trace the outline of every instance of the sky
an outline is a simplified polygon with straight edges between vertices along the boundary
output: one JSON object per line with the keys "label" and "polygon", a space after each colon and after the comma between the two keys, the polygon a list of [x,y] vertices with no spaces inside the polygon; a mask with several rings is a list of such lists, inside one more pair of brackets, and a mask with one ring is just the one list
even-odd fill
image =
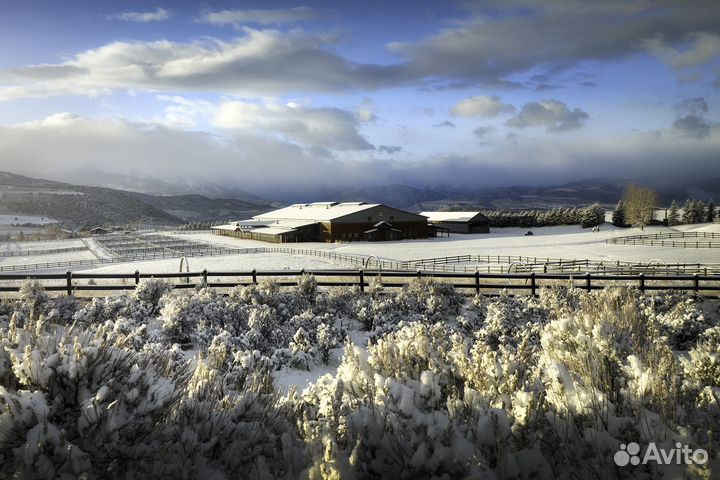
{"label": "sky", "polygon": [[720,157],[720,3],[715,0],[598,0],[386,1],[382,2],[180,1],[137,2],[3,0],[0,17],[0,169],[36,177],[103,185],[140,181],[200,192],[236,190],[276,198],[329,187],[346,188],[395,184],[423,187],[483,188],[510,185],[541,185],[601,176],[677,178],[681,182],[717,174]]}

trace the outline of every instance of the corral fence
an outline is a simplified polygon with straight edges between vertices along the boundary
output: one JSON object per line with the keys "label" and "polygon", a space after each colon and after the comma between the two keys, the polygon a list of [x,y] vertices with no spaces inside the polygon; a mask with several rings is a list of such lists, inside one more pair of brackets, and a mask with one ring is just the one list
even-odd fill
{"label": "corral fence", "polygon": [[636,245],[665,246],[687,248],[720,248],[720,233],[710,232],[664,232],[653,234],[644,234],[618,237],[606,239],[606,243],[611,244]]}
{"label": "corral fence", "polygon": [[196,248],[190,246],[179,253],[175,251],[162,249],[150,251],[131,251],[111,258],[91,259],[16,265],[0,265],[0,272],[22,272],[32,270],[45,270],[75,267],[88,267],[107,264],[125,263],[132,261],[167,259],[178,259],[183,256],[188,257],[220,256],[224,255],[276,253],[290,255],[309,256],[368,270],[403,271],[431,270],[436,272],[455,273],[473,273],[477,271],[488,274],[529,273],[581,273],[586,272],[625,275],[720,275],[720,263],[668,263],[657,261],[644,263],[640,262],[578,259],[567,259],[543,257],[492,255],[465,255],[438,257],[403,261],[380,258],[374,255],[346,254],[331,251],[282,247],[230,248]]}
{"label": "corral fence", "polygon": [[0,251],[0,257],[30,256],[58,254],[85,251],[89,249],[85,246],[80,246],[78,247],[70,247],[47,249],[18,250],[10,251]]}
{"label": "corral fence", "polygon": [[[90,296],[103,296],[112,291],[132,290],[144,279],[166,279],[173,282],[174,288],[184,289],[202,286],[221,289],[256,284],[263,278],[270,278],[276,284],[282,287],[297,286],[302,275],[313,275],[319,287],[356,286],[364,293],[372,283],[387,288],[403,287],[414,279],[431,278],[450,285],[462,293],[496,295],[508,289],[512,295],[537,295],[541,289],[560,285],[577,287],[590,291],[615,286],[627,286],[636,288],[642,292],[665,290],[690,292],[715,296],[720,294],[720,275],[668,275],[648,277],[644,275],[570,274],[519,273],[515,274],[471,273],[424,271],[385,271],[360,269],[356,270],[240,271],[159,273],[142,273],[138,271],[123,274],[77,273],[28,275],[0,274],[0,292],[19,292],[21,281],[32,278],[42,281],[45,289],[73,295],[84,292]],[[123,283],[97,284],[96,280],[119,280]]]}

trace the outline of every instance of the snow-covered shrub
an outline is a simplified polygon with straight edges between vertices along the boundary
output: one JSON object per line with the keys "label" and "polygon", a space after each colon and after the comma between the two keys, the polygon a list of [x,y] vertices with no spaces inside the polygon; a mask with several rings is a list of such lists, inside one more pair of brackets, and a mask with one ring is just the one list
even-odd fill
{"label": "snow-covered shrub", "polygon": [[315,349],[311,344],[308,334],[301,326],[293,336],[293,338],[290,342],[289,346],[291,355],[290,365],[295,368],[310,370],[310,366],[313,358],[316,353]]}
{"label": "snow-covered shrub", "polygon": [[330,356],[330,351],[337,346],[338,342],[337,334],[334,328],[330,325],[323,323],[318,327],[316,336],[317,338],[317,348],[321,361],[327,366]]}
{"label": "snow-covered shrub", "polygon": [[213,290],[205,288],[190,294],[183,292],[172,292],[166,295],[162,299],[159,319],[162,321],[162,330],[168,343],[177,343],[183,346],[188,347],[193,344],[208,346],[214,336],[220,333],[223,329],[227,329],[238,332],[242,332],[245,320],[242,310],[231,308],[227,302]]}
{"label": "snow-covered shrub", "polygon": [[151,304],[153,308],[157,308],[161,298],[174,287],[169,283],[160,279],[149,278],[151,279],[144,279],[137,285],[133,294],[134,298],[147,303]]}
{"label": "snow-covered shrub", "polygon": [[317,281],[313,275],[303,274],[298,278],[297,283],[297,290],[300,295],[301,296],[310,301],[314,301],[317,290]]}
{"label": "snow-covered shrub", "polygon": [[39,307],[43,306],[49,299],[49,297],[44,288],[43,283],[36,279],[27,279],[22,282],[20,288],[19,292],[21,300],[31,305],[35,305]]}

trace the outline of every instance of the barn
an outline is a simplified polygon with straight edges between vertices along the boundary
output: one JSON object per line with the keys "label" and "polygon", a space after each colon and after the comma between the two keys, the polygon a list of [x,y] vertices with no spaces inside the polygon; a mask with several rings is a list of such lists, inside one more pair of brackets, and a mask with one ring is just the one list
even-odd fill
{"label": "barn", "polygon": [[428,211],[419,213],[427,218],[430,226],[446,230],[453,233],[489,233],[489,219],[480,212],[458,211],[453,212],[437,211]]}
{"label": "barn", "polygon": [[304,204],[296,204],[277,210],[256,216],[250,219],[212,228],[215,233],[243,238],[279,243],[296,242],[376,241],[427,238],[428,234],[427,218],[421,215],[380,204],[374,204],[362,202],[317,202]]}

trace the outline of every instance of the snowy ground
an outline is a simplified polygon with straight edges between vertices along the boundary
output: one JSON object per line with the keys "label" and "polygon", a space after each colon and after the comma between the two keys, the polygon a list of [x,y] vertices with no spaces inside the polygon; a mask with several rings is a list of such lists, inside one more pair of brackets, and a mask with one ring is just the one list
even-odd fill
{"label": "snowy ground", "polygon": [[[720,232],[720,224],[704,224],[670,227],[649,227],[642,231],[638,229],[619,229],[606,223],[598,233],[575,226],[565,226],[533,228],[533,236],[525,236],[526,228],[513,228],[493,229],[490,234],[453,235],[449,237],[393,242],[378,242],[275,244],[209,234],[178,234],[172,235],[195,241],[237,248],[278,247],[305,248],[347,254],[374,255],[382,259],[407,260],[460,255],[506,255],[575,259],[636,261],[645,262],[657,260],[667,263],[720,263],[720,257],[716,249],[704,249],[605,244],[607,238],[645,233],[688,231]],[[322,269],[344,267],[348,265],[311,257],[264,253],[190,258],[190,269],[194,271],[209,270],[269,270]],[[179,259],[156,260],[71,268],[75,271],[89,271],[101,273],[127,273],[138,269],[142,272],[176,272],[179,268]],[[0,263],[10,265],[77,260],[94,258],[90,251],[42,256],[12,257]],[[59,240],[55,241],[0,244],[0,251],[28,249],[47,249],[83,246],[82,240]]]}
{"label": "snowy ground", "polygon": [[[190,270],[196,272],[206,269],[210,271],[228,271],[275,270],[324,269],[338,268],[340,265],[319,259],[309,257],[274,254],[248,254],[246,255],[237,255],[198,257],[192,257],[188,259]],[[141,272],[164,273],[179,272],[179,259],[171,258],[172,259],[155,260],[139,262],[102,265],[91,269],[93,273],[126,273],[136,268]]]}
{"label": "snowy ground", "polygon": [[[598,234],[578,226],[565,226],[534,228],[512,228],[492,229],[490,234],[452,234],[448,237],[396,242],[310,243],[276,245],[283,246],[333,251],[338,253],[372,255],[387,259],[404,260],[461,255],[518,255],[570,259],[645,261],[656,259],[669,263],[708,263],[720,261],[717,251],[710,249],[691,249],[637,245],[617,245],[604,243],[608,238],[645,233],[677,231],[720,231],[720,224],[685,225],[673,228],[665,227],[648,227],[642,232],[638,229],[621,229],[605,223]],[[274,244],[209,234],[192,235],[196,240],[239,248],[268,247]],[[529,230],[533,231],[533,236],[523,236]],[[283,261],[280,255],[279,264]]]}
{"label": "snowy ground", "polygon": [[91,260],[96,258],[91,251],[88,250],[80,251],[40,255],[22,256],[0,257],[0,266],[36,264],[73,261],[86,260]]}
{"label": "snowy ground", "polygon": [[65,248],[70,248],[83,247],[84,245],[81,239],[70,239],[66,240],[31,241],[21,242],[4,242],[0,243],[0,251],[10,251],[33,250],[43,250]]}
{"label": "snowy ground", "polygon": [[16,225],[29,224],[48,224],[57,223],[57,221],[53,219],[46,217],[29,216],[25,215],[18,215],[8,214],[6,215],[0,215],[0,225]]}

